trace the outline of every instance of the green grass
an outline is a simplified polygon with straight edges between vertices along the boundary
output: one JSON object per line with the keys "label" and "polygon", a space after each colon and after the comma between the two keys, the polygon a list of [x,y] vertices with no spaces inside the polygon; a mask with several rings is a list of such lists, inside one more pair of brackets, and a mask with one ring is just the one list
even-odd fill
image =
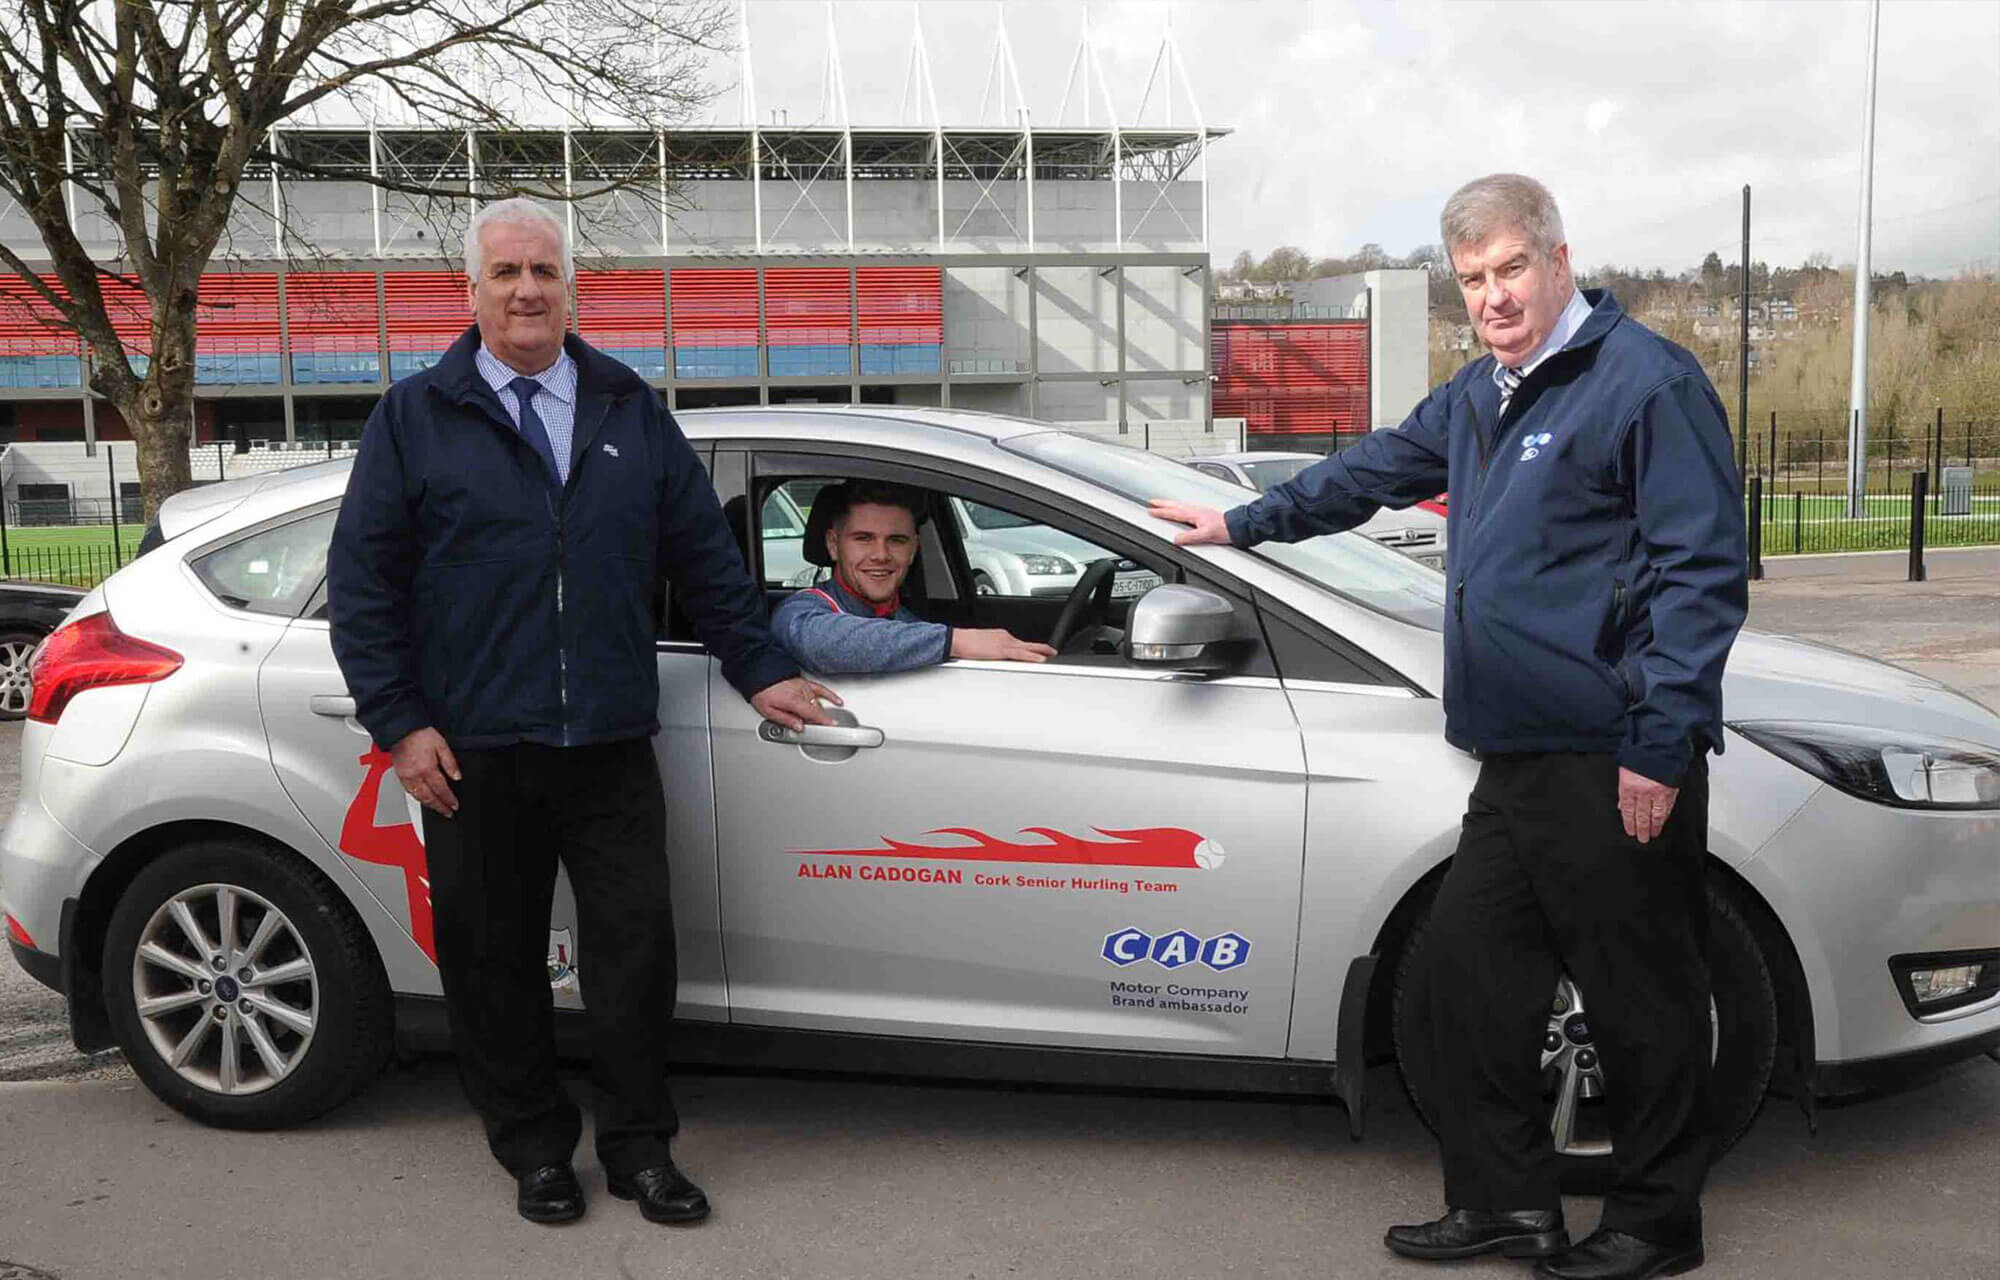
{"label": "green grass", "polygon": [[[1834,493],[1777,493],[1766,494],[1761,547],[1764,556],[1903,549],[1909,546],[1910,523],[1908,495],[1870,495],[1864,501],[1866,516],[1849,519],[1845,495]],[[1926,502],[1925,547],[2000,545],[2000,494],[1973,494],[1971,515],[1941,516],[1936,500]]]}
{"label": "green grass", "polygon": [[[62,583],[83,588],[92,587],[116,570],[118,562],[112,555],[112,531],[109,525],[15,527],[11,524],[6,528],[4,573],[8,578]],[[118,538],[124,562],[129,562],[135,555],[144,530],[136,525],[120,525]]]}
{"label": "green grass", "polygon": [[[111,546],[111,527],[106,525],[66,526],[16,526],[10,523],[6,531],[8,550],[45,549],[58,553],[70,549],[89,548],[108,552]],[[143,528],[134,524],[120,524],[120,541],[128,556],[134,552],[143,534]]]}

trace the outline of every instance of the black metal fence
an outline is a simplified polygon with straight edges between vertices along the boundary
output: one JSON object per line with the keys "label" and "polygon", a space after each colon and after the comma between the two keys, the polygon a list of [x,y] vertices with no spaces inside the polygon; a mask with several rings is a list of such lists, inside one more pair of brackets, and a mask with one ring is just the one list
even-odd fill
{"label": "black metal fence", "polygon": [[1922,498],[1923,542],[1930,547],[2000,544],[2000,424],[1950,420],[1939,410],[1920,428],[1893,420],[1871,423],[1860,494],[1849,494],[1849,426],[1832,418],[1772,415],[1742,443],[1746,476],[1761,478],[1762,510],[1757,520],[1763,556],[1905,549],[1911,547],[1913,522],[1912,474],[1925,476]]}
{"label": "black metal fence", "polygon": [[132,549],[125,545],[115,550],[110,546],[9,546],[0,552],[0,577],[9,580],[59,583],[87,589],[95,586],[132,559]]}

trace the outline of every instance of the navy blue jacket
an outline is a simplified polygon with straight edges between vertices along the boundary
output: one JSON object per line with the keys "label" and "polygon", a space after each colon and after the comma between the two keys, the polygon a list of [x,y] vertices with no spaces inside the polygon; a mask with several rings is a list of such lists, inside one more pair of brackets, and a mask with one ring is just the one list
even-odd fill
{"label": "navy blue jacket", "polygon": [[1526,376],[1501,419],[1492,356],[1481,357],[1430,393],[1398,428],[1373,434],[1227,515],[1231,539],[1241,547],[1268,539],[1294,541],[1355,526],[1382,507],[1401,508],[1448,488],[1449,591],[1445,631],[1447,739],[1477,752],[1582,751],[1614,753],[1622,765],[1657,781],[1677,786],[1697,750],[1723,747],[1721,673],[1747,608],[1745,526],[1724,407],[1692,355],[1627,317],[1607,291],[1589,291],[1593,313],[1569,343]]}
{"label": "navy blue jacket", "polygon": [[519,432],[476,366],[477,329],[459,338],[436,366],[394,384],[366,423],[328,554],[328,599],[334,652],[364,728],[385,748],[419,727],[434,726],[453,747],[480,748],[527,742],[568,746],[642,737],[657,731],[656,613],[663,579],[732,684],[745,696],[798,673],[766,629],[762,595],[751,581],[703,467],[653,389],[623,365],[570,335],[564,346],[578,367],[571,469],[563,486]]}

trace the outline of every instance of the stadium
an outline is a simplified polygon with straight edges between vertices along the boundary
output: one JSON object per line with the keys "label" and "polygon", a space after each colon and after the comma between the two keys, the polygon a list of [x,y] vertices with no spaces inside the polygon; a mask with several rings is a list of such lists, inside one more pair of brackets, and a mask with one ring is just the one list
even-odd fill
{"label": "stadium", "polygon": [[[994,45],[1002,124],[946,125],[938,118],[920,35],[912,52],[929,124],[854,125],[840,103],[833,123],[799,128],[757,115],[745,29],[745,88],[740,122],[660,131],[554,129],[487,134],[403,127],[303,127],[278,133],[274,146],[313,176],[264,169],[247,180],[218,259],[202,279],[191,461],[197,481],[225,478],[349,448],[386,385],[432,363],[470,321],[458,247],[478,188],[619,189],[562,205],[578,255],[573,312],[577,332],[653,381],[673,407],[845,402],[951,406],[1041,418],[1181,455],[1267,445],[1320,449],[1385,419],[1371,375],[1385,364],[1369,301],[1384,281],[1316,282],[1319,306],[1214,319],[1206,152],[1229,131],[1205,125],[1180,72],[1193,123],[1171,124],[1176,55],[1168,32],[1142,102],[1166,101],[1168,123],[1119,124],[1087,32],[1071,71],[1082,70],[1083,124],[1036,126],[1021,102],[1003,27]],[[10,524],[105,520],[114,473],[128,520],[139,502],[135,467],[106,468],[96,446],[131,438],[115,411],[85,392],[85,351],[20,279],[0,274],[0,440],[10,441],[4,483]],[[141,361],[150,317],[143,293],[114,279],[105,283],[116,329]],[[86,247],[110,261],[121,251],[117,225],[72,186],[69,217]],[[21,211],[0,204],[0,236],[27,256],[46,252]],[[1421,292],[1404,346],[1423,359]],[[416,195],[383,188],[383,179],[444,194]]]}

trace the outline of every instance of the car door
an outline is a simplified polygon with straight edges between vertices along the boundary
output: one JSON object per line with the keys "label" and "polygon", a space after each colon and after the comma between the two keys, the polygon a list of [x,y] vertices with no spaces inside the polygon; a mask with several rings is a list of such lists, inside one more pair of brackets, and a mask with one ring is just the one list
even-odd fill
{"label": "car door", "polygon": [[[375,745],[353,716],[353,704],[333,656],[322,578],[319,588],[259,669],[259,700],[274,768],[286,793],[327,844],[341,854],[390,915],[404,923],[404,945],[382,948],[393,990],[403,994],[440,995],[420,811],[395,778],[387,751]],[[656,647],[661,679],[660,734],[653,743],[668,785],[668,840],[660,856],[671,857],[677,946],[681,970],[679,1016],[722,1021],[727,1009],[715,904],[714,833],[707,768],[706,659],[697,646],[663,639]],[[567,874],[559,874],[547,943],[552,996],[558,1007],[581,1008],[580,970],[588,965],[589,939],[579,926]],[[322,565],[332,520],[325,519],[318,552]]]}
{"label": "car door", "polygon": [[[711,724],[723,938],[735,1022],[978,1041],[1265,1056],[1284,1054],[1296,944],[1304,816],[1303,758],[1299,733],[1281,686],[1265,673],[1196,682],[1088,654],[1039,665],[953,661],[905,674],[834,677],[849,725],[837,733],[780,734],[712,673]],[[756,483],[862,475],[1021,510],[1112,555],[1134,555],[1102,526],[992,475],[942,474],[919,461],[811,458],[772,451],[755,458]],[[963,552],[933,520],[923,540],[924,606],[940,614],[972,604]],[[1269,671],[1254,654],[1245,671]]]}

